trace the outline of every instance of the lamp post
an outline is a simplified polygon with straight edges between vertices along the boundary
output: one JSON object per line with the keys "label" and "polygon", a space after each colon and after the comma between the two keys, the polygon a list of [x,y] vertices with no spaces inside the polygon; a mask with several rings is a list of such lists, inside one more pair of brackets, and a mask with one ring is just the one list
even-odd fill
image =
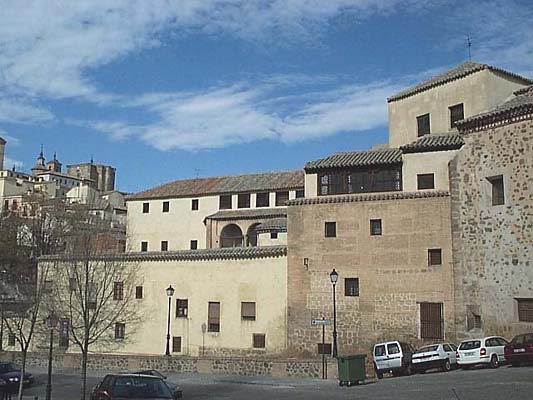
{"label": "lamp post", "polygon": [[332,284],[333,292],[333,343],[332,356],[333,358],[337,358],[337,338],[336,315],[336,285],[338,278],[338,274],[334,268],[333,270],[330,274],[330,279]]}
{"label": "lamp post", "polygon": [[172,297],[174,293],[174,289],[170,284],[169,286],[166,290],[166,293],[168,297],[168,312],[167,325],[166,346],[165,356],[170,356],[170,325],[171,303]]}
{"label": "lamp post", "polygon": [[46,317],[45,322],[46,326],[50,331],[49,356],[48,365],[48,372],[46,389],[45,400],[51,400],[52,382],[52,374],[53,352],[53,334],[54,330],[57,326],[59,320],[55,314],[51,313]]}

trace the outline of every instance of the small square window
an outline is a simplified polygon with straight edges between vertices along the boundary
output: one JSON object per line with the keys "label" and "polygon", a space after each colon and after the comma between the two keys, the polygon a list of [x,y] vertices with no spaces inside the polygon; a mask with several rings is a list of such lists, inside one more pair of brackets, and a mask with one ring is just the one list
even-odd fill
{"label": "small square window", "polygon": [[371,219],[370,222],[370,234],[373,236],[378,235],[382,235],[382,223],[381,219]]}
{"label": "small square window", "polygon": [[437,265],[441,265],[442,263],[442,254],[441,249],[428,249],[428,265],[430,266]]}
{"label": "small square window", "polygon": [[186,318],[188,315],[188,299],[177,299],[176,302],[176,317],[179,318]]}
{"label": "small square window", "polygon": [[502,205],[505,203],[504,187],[503,176],[494,176],[496,177],[487,178],[491,185],[491,198],[493,206]]}
{"label": "small square window", "polygon": [[168,213],[169,211],[169,207],[170,205],[169,201],[164,201],[162,204],[162,212],[164,213]]}
{"label": "small square window", "polygon": [[417,186],[418,190],[430,189],[434,189],[435,188],[434,179],[434,174],[430,173],[432,174],[417,174]]}
{"label": "small square window", "polygon": [[168,241],[161,241],[161,251],[163,252],[168,251]]}
{"label": "small square window", "polygon": [[143,297],[143,286],[136,286],[136,296],[135,294],[136,299],[142,299]]}
{"label": "small square window", "polygon": [[454,128],[456,125],[457,121],[464,119],[464,107],[463,103],[452,106],[450,108],[449,106],[450,116],[450,128]]}
{"label": "small square window", "polygon": [[278,232],[271,232],[270,234],[270,238],[273,239],[278,239]]}
{"label": "small square window", "polygon": [[359,296],[359,278],[345,278],[345,296]]}
{"label": "small square window", "polygon": [[124,339],[125,337],[125,324],[123,323],[117,323],[119,322],[115,323],[115,339]]}
{"label": "small square window", "polygon": [[241,193],[243,194],[238,194],[238,208],[250,208],[250,202],[251,194],[249,193]]}
{"label": "small square window", "polygon": [[179,337],[173,337],[172,340],[172,352],[175,353],[180,353],[182,350],[182,338],[178,336]]}
{"label": "small square window", "polygon": [[256,319],[256,303],[254,302],[242,302],[241,305],[241,314],[242,320],[253,321],[257,320]]}
{"label": "small square window", "polygon": [[336,222],[325,222],[325,237],[336,237]]}
{"label": "small square window", "polygon": [[261,193],[257,193],[256,196],[256,207],[269,207],[270,203],[270,193],[268,192],[265,192]]}
{"label": "small square window", "polygon": [[199,209],[199,199],[192,199],[191,204],[191,210],[196,211]]}
{"label": "small square window", "polygon": [[266,346],[266,338],[265,334],[253,334],[253,348],[265,348]]}
{"label": "small square window", "polygon": [[141,244],[141,252],[147,252],[148,250],[148,242],[144,241],[142,241]]}
{"label": "small square window", "polygon": [[289,200],[289,191],[279,191],[281,192],[276,192],[276,198],[275,202],[276,206],[285,206],[287,201]]}
{"label": "small square window", "polygon": [[190,249],[193,250],[194,250],[198,249],[198,241],[196,240],[191,240],[190,243]]}
{"label": "small square window", "polygon": [[231,209],[232,207],[232,196],[230,195],[221,195],[219,198],[219,209]]}
{"label": "small square window", "polygon": [[142,212],[145,213],[149,213],[150,204],[146,202],[144,204],[143,202],[142,208]]}
{"label": "small square window", "polygon": [[305,190],[303,189],[297,189],[295,193],[295,198],[304,198],[305,196]]}
{"label": "small square window", "polygon": [[418,137],[424,136],[425,135],[430,134],[430,115],[429,113],[427,114],[421,115],[417,117],[417,121]]}
{"label": "small square window", "polygon": [[323,355],[321,354],[331,355],[332,353],[332,344],[330,343],[318,343],[318,354]]}

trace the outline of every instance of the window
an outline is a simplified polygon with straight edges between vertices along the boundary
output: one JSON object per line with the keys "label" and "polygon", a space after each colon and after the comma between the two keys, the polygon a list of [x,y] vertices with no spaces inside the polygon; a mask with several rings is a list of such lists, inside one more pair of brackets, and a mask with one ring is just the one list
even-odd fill
{"label": "window", "polygon": [[517,299],[518,307],[518,313],[519,321],[524,322],[533,322],[533,299],[529,298],[530,299]]}
{"label": "window", "polygon": [[503,205],[505,201],[503,176],[495,176],[496,177],[487,178],[491,185],[491,197],[493,206],[499,205]]}
{"label": "window", "polygon": [[256,319],[256,303],[254,302],[242,302],[241,305],[241,312],[242,320],[253,321],[257,320]]}
{"label": "window", "polygon": [[161,251],[163,252],[168,251],[168,241],[161,241]]}
{"label": "window", "polygon": [[170,205],[169,201],[164,201],[162,204],[162,212],[164,213],[168,213],[169,211],[169,207]]}
{"label": "window", "polygon": [[358,193],[385,192],[390,191],[400,191],[402,187],[401,180],[401,166],[392,166],[387,168],[361,168],[354,170],[348,170],[332,173],[330,172],[318,174],[318,183],[319,195],[328,195]]}
{"label": "window", "polygon": [[446,352],[450,352],[455,351],[447,344],[443,344],[443,350]]}
{"label": "window", "polygon": [[142,212],[145,213],[149,213],[149,203],[145,202],[144,204],[143,202],[142,208]]}
{"label": "window", "polygon": [[16,342],[16,339],[14,334],[10,333],[8,335],[8,346],[15,346]]}
{"label": "window", "polygon": [[332,353],[332,344],[330,343],[318,343],[318,354],[322,354],[331,355]]}
{"label": "window", "polygon": [[434,181],[434,174],[417,174],[417,186],[418,190],[430,189],[434,189],[435,188]]}
{"label": "window", "polygon": [[116,282],[114,283],[113,298],[115,300],[123,300],[124,285],[123,282]]}
{"label": "window", "polygon": [[209,302],[208,305],[208,332],[220,332],[220,303],[218,302]]}
{"label": "window", "polygon": [[443,303],[420,303],[420,334],[422,339],[443,339],[443,322],[442,315]]}
{"label": "window", "polygon": [[70,320],[68,319],[62,319],[60,320],[59,331],[59,341],[58,345],[63,348],[68,348],[69,340]]}
{"label": "window", "polygon": [[192,250],[196,250],[198,247],[198,241],[196,240],[190,240],[190,249]]}
{"label": "window", "polygon": [[244,238],[241,230],[236,224],[231,224],[224,227],[221,232],[220,237],[220,247],[242,247]]}
{"label": "window", "polygon": [[219,209],[231,209],[232,207],[232,196],[230,195],[221,195],[219,198]]}
{"label": "window", "polygon": [[273,239],[277,239],[278,237],[278,232],[271,232],[270,234],[270,238]]}
{"label": "window", "polygon": [[481,329],[481,316],[480,307],[476,305],[468,305],[466,306],[467,310],[467,330],[477,329]]}
{"label": "window", "polygon": [[382,356],[386,356],[385,347],[384,345],[379,345],[375,347],[374,351],[374,355],[379,357]]}
{"label": "window", "polygon": [[181,350],[182,343],[182,339],[179,335],[178,337],[173,337],[172,340],[172,352],[175,353],[179,353],[183,350]]}
{"label": "window", "polygon": [[186,318],[188,315],[188,299],[177,299],[176,302],[176,317],[179,318]]}
{"label": "window", "polygon": [[278,206],[284,206],[289,199],[289,191],[279,191],[281,192],[276,192],[276,196],[275,205]]}
{"label": "window", "polygon": [[192,199],[191,202],[191,210],[196,211],[199,209],[199,199]]}
{"label": "window", "polygon": [[430,134],[430,115],[429,113],[417,117],[417,127],[418,137],[420,137],[425,135]]}
{"label": "window", "polygon": [[370,235],[382,235],[382,223],[381,219],[371,219],[370,222]]}
{"label": "window", "polygon": [[76,290],[77,286],[77,280],[74,278],[69,278],[69,290],[70,292],[74,292]]}
{"label": "window", "polygon": [[136,286],[136,292],[135,298],[138,299],[142,299],[143,297],[143,286]]}
{"label": "window", "polygon": [[305,196],[305,190],[303,189],[297,189],[295,192],[295,198],[304,198]]}
{"label": "window", "polygon": [[345,296],[359,296],[359,278],[345,278]]}
{"label": "window", "polygon": [[336,237],[336,222],[325,222],[325,237]]}
{"label": "window", "polygon": [[266,338],[265,334],[253,334],[253,348],[265,348],[266,346]]}
{"label": "window", "polygon": [[117,322],[116,324],[115,322],[115,339],[124,339],[125,337],[125,325],[126,324]]}
{"label": "window", "polygon": [[439,265],[443,264],[442,263],[442,254],[441,249],[428,249],[428,266]]}
{"label": "window", "polygon": [[268,192],[265,192],[261,193],[257,193],[256,196],[256,207],[269,207],[270,203],[269,199],[270,197],[270,193]]}
{"label": "window", "polygon": [[143,241],[142,243],[141,241],[141,252],[147,252],[148,250],[148,242]]}
{"label": "window", "polygon": [[450,116],[450,128],[454,128],[456,125],[457,121],[464,119],[464,107],[463,103],[452,106],[450,108],[449,106]]}
{"label": "window", "polygon": [[242,194],[238,194],[238,208],[250,208],[250,202],[251,194],[249,193],[244,193]]}
{"label": "window", "polygon": [[88,290],[89,294],[88,295],[87,306],[88,310],[96,310],[97,306],[97,291],[96,284],[92,282],[91,281],[88,285]]}
{"label": "window", "polygon": [[51,293],[53,289],[54,285],[54,282],[51,280],[45,280],[43,286],[42,291],[45,293]]}
{"label": "window", "polygon": [[393,354],[397,354],[400,353],[400,348],[398,344],[396,343],[391,343],[387,345],[387,351],[389,355]]}

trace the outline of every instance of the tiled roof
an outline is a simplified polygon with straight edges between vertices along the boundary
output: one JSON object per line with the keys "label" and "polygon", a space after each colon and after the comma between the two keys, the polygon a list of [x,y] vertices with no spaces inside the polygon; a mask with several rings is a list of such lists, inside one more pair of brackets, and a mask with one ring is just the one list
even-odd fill
{"label": "tiled roof", "polygon": [[457,122],[457,126],[460,132],[464,133],[482,129],[493,126],[533,118],[533,85],[516,91],[514,97],[491,111],[473,116]]}
{"label": "tiled roof", "polygon": [[366,166],[379,165],[385,165],[401,163],[401,150],[397,149],[388,149],[384,150],[379,150],[361,151],[336,153],[325,158],[308,162],[305,167],[305,171],[310,172],[323,169],[336,168],[342,168]]}
{"label": "tiled roof", "polygon": [[[209,249],[187,250],[160,252],[139,252],[118,254],[104,255],[93,258],[96,260],[122,261],[188,261],[211,260],[240,259],[267,258],[287,256],[287,246],[265,246],[263,247],[237,247]],[[72,260],[58,256],[45,256],[38,259],[42,262],[60,260]]]}
{"label": "tiled roof", "polygon": [[494,72],[516,81],[519,81],[525,84],[529,84],[533,83],[533,80],[521,76],[486,64],[482,64],[471,61],[467,61],[430,79],[402,91],[386,99],[390,103],[417,94],[430,89],[434,87],[442,85],[455,80],[460,79],[472,74],[486,69]]}
{"label": "tiled roof", "polygon": [[429,134],[421,137],[414,142],[400,147],[403,153],[411,153],[435,151],[460,149],[464,143],[462,136],[458,134],[440,135]]}
{"label": "tiled roof", "polygon": [[275,218],[270,220],[269,220],[262,223],[256,228],[256,232],[259,233],[275,231],[280,232],[286,232],[287,230],[287,218]]}
{"label": "tiled roof", "polygon": [[236,220],[247,219],[270,218],[284,216],[286,217],[287,213],[286,208],[258,208],[254,209],[248,209],[226,210],[222,210],[208,216],[204,219],[221,220]]}
{"label": "tiled roof", "polygon": [[300,170],[294,170],[290,171],[284,171],[228,176],[179,180],[165,184],[127,197],[127,200],[136,200],[145,199],[185,197],[220,194],[227,193],[252,192],[272,190],[291,189],[303,188],[304,184],[304,171]]}
{"label": "tiled roof", "polygon": [[356,194],[327,196],[322,196],[311,198],[300,198],[289,201],[289,206],[294,206],[318,204],[344,203],[353,202],[359,202],[378,201],[391,200],[414,199],[427,198],[444,197],[448,197],[451,195],[446,191],[432,191],[410,192],[399,192],[374,193],[372,194]]}

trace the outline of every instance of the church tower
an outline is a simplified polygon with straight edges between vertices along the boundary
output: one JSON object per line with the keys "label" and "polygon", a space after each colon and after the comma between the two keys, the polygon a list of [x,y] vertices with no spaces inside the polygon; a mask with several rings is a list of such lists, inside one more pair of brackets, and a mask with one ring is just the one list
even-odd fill
{"label": "church tower", "polygon": [[5,144],[7,143],[1,136],[0,138],[0,171],[2,171],[4,167],[4,156]]}
{"label": "church tower", "polygon": [[41,145],[41,150],[36,162],[35,166],[31,169],[33,176],[35,176],[39,174],[47,171],[47,169],[45,165],[45,159],[43,153],[43,148]]}
{"label": "church tower", "polygon": [[54,172],[61,173],[62,167],[62,163],[57,160],[57,154],[54,152],[53,160],[49,161],[46,165],[48,170]]}

